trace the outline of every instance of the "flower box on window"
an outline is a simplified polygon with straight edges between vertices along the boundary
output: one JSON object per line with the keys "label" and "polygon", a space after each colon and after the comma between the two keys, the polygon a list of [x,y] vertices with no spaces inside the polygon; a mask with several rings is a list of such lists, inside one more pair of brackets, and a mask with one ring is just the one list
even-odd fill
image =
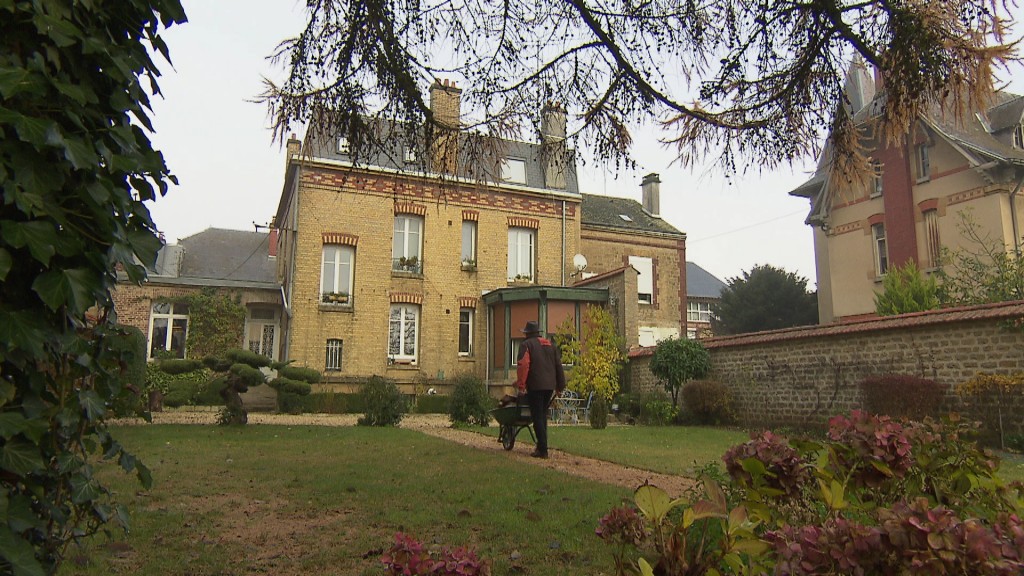
{"label": "flower box on window", "polygon": [[461,263],[461,271],[467,271],[472,272],[477,270],[477,265],[475,259],[464,259]]}
{"label": "flower box on window", "polygon": [[344,292],[326,292],[322,294],[322,302],[329,304],[348,304],[349,300],[349,294]]}
{"label": "flower box on window", "polygon": [[518,274],[509,280],[512,284],[528,284],[533,282],[532,276],[523,274]]}
{"label": "flower box on window", "polygon": [[422,261],[420,261],[418,257],[414,256],[410,257],[402,257],[393,259],[392,266],[392,270],[395,271],[406,272],[418,274],[422,273]]}

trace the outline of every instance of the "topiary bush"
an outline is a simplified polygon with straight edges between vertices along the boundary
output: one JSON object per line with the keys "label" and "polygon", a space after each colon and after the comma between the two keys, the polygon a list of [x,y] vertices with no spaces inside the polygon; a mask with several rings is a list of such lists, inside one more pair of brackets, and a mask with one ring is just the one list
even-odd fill
{"label": "topiary bush", "polygon": [[361,388],[360,395],[365,411],[364,415],[358,419],[357,424],[363,426],[397,426],[403,418],[406,409],[405,400],[394,382],[387,378],[379,376],[372,376]]}
{"label": "topiary bush", "polygon": [[[200,369],[176,375],[171,375],[160,372],[167,381],[163,390],[163,404],[169,407],[177,407],[200,404],[199,397],[206,391],[212,388],[216,392],[217,385],[215,380],[211,380],[212,373],[204,367]],[[219,401],[214,403],[219,404]]]}
{"label": "topiary bush", "polygon": [[122,365],[121,375],[127,386],[133,393],[119,398],[110,405],[114,413],[119,416],[135,415],[145,411],[147,358],[147,340],[145,335],[136,327],[124,325],[117,325],[108,333],[105,343],[108,350],[117,357],[125,359]]}
{"label": "topiary bush", "polygon": [[179,375],[196,371],[203,368],[203,364],[200,360],[174,358],[172,359],[161,359],[156,361],[158,368],[164,373],[172,375]]}
{"label": "topiary bush", "polygon": [[448,414],[451,400],[449,396],[439,395],[421,395],[417,396],[415,404],[415,412],[419,414]]}
{"label": "topiary bush", "polygon": [[312,384],[317,384],[321,382],[322,378],[322,374],[313,368],[285,365],[277,368],[279,376],[294,381],[300,381]]}
{"label": "topiary bush", "polygon": [[270,386],[279,392],[277,398],[279,412],[294,414],[302,413],[306,408],[305,403],[299,398],[310,395],[311,391],[311,386],[307,381],[295,380],[280,376],[268,383]]}
{"label": "topiary bush", "polygon": [[720,382],[712,380],[696,380],[685,383],[681,391],[683,408],[686,414],[695,424],[712,425],[720,425],[732,421],[731,397],[728,387]]}
{"label": "topiary bush", "polygon": [[899,418],[919,420],[929,417],[936,417],[947,389],[934,380],[908,375],[889,374],[865,378],[859,384],[865,409],[871,413]]}
{"label": "topiary bush", "polygon": [[450,400],[448,411],[451,423],[474,424],[480,426],[488,426],[491,418],[489,411],[495,407],[497,403],[487,392],[486,384],[476,376],[467,374],[456,378]]}
{"label": "topiary bush", "polygon": [[235,364],[244,364],[254,368],[269,367],[272,361],[269,357],[248,350],[240,349],[229,349],[223,355],[223,357]]}

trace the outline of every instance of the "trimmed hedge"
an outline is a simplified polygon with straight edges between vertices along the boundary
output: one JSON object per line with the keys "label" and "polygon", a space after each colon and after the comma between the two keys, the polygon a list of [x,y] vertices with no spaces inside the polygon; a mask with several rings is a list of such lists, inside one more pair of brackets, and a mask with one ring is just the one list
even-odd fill
{"label": "trimmed hedge", "polygon": [[236,363],[230,367],[229,371],[240,379],[239,380],[246,386],[256,386],[265,382],[264,374],[259,369],[245,363]]}
{"label": "trimmed hedge", "polygon": [[322,376],[320,372],[311,368],[286,365],[278,368],[278,373],[280,377],[295,381],[300,381],[312,384],[317,384],[322,380]]}
{"label": "trimmed hedge", "polygon": [[311,394],[311,388],[310,384],[304,381],[296,380],[285,377],[279,377],[269,382],[269,385],[280,393],[303,396]]}
{"label": "trimmed hedge", "polygon": [[947,389],[933,380],[909,375],[888,374],[866,378],[859,383],[865,409],[874,414],[917,420],[929,416],[936,417]]}
{"label": "trimmed hedge", "polygon": [[450,396],[438,395],[421,395],[416,397],[415,401],[414,412],[418,414],[447,414],[449,410],[450,400]]}
{"label": "trimmed hedge", "polygon": [[157,361],[158,368],[163,372],[170,375],[179,375],[199,370],[204,366],[200,360],[175,358],[173,359],[163,359]]}
{"label": "trimmed hedge", "polygon": [[720,382],[712,380],[693,380],[683,385],[682,392],[682,406],[685,415],[690,417],[695,424],[710,425],[720,425],[732,421],[731,398],[728,387]]}
{"label": "trimmed hedge", "polygon": [[225,352],[224,357],[234,363],[242,363],[254,368],[267,367],[271,365],[271,359],[265,356],[247,350],[239,349],[233,349]]}

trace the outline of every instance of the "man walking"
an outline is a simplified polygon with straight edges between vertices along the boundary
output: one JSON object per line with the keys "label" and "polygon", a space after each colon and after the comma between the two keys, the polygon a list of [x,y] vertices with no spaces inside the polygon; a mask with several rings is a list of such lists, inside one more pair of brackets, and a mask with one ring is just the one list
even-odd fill
{"label": "man walking", "polygon": [[562,392],[566,386],[564,373],[558,348],[549,340],[540,336],[539,324],[535,321],[528,321],[522,331],[526,338],[520,345],[518,352],[516,385],[520,395],[525,394],[530,409],[537,442],[535,451],[530,456],[541,458],[548,458],[547,426],[548,410],[553,394]]}

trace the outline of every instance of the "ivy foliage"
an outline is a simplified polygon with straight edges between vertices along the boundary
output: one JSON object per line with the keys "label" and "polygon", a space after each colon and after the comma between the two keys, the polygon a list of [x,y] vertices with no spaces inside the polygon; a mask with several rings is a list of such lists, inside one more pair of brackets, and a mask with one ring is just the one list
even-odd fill
{"label": "ivy foliage", "polygon": [[186,347],[188,356],[198,358],[223,354],[230,349],[237,348],[239,344],[239,334],[244,333],[245,319],[245,307],[241,304],[240,296],[223,294],[209,287],[184,298],[189,307],[189,327]]}
{"label": "ivy foliage", "polygon": [[[125,0],[110,2],[0,0],[0,257],[0,446],[0,573],[28,576],[54,572],[73,538],[92,533],[110,521],[124,525],[126,512],[112,503],[109,490],[94,477],[92,461],[101,456],[114,461],[148,487],[150,473],[110,435],[105,422],[110,407],[130,393],[123,378],[124,352],[116,352],[106,343],[120,331],[113,325],[111,292],[119,267],[133,283],[142,281],[161,244],[145,203],[165,193],[174,178],[148,139],[150,95],[160,93],[156,81],[159,71],[149,52],[168,58],[168,50],[160,34],[165,27],[186,21],[179,0]],[[94,305],[101,312],[87,316],[85,311]]]}
{"label": "ivy foliage", "polygon": [[619,373],[625,360],[624,343],[621,337],[617,334],[611,314],[606,310],[598,306],[587,306],[583,315],[583,338],[575,338],[575,330],[569,333],[569,337],[559,342],[562,336],[555,339],[562,351],[569,349],[569,357],[562,356],[563,364],[572,359],[574,365],[567,376],[567,387],[585,397],[592,392],[609,400],[617,394],[620,388]]}
{"label": "ivy foliage", "polygon": [[711,367],[710,354],[699,341],[673,338],[658,342],[648,367],[654,375],[663,381],[665,389],[671,395],[673,408],[678,410],[678,398],[682,387],[689,381],[706,377],[710,373]]}

